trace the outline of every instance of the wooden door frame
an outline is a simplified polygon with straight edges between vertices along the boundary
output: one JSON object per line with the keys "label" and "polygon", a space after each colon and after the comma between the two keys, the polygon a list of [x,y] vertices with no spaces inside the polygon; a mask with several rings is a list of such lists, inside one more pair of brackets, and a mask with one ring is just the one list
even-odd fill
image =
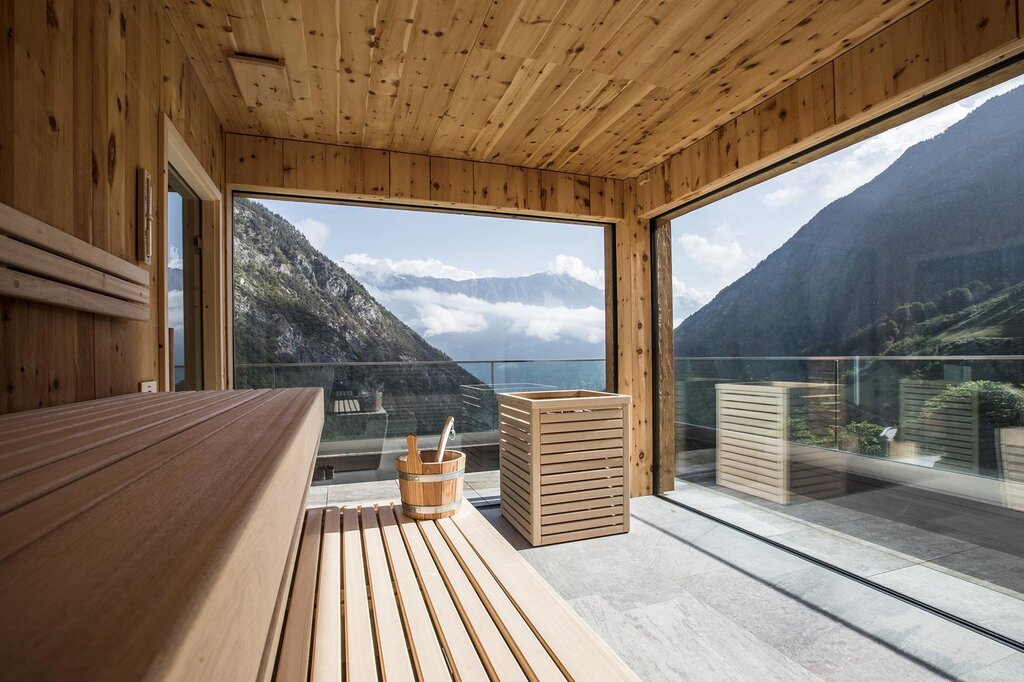
{"label": "wooden door frame", "polygon": [[157,275],[158,388],[162,391],[173,390],[168,327],[167,262],[168,168],[172,166],[181,179],[198,195],[201,205],[202,273],[203,389],[224,389],[228,387],[228,361],[225,329],[227,296],[224,262],[220,256],[227,248],[223,215],[223,198],[218,184],[212,179],[169,118],[164,113],[160,118],[159,203],[162,213],[156,227],[154,255]]}

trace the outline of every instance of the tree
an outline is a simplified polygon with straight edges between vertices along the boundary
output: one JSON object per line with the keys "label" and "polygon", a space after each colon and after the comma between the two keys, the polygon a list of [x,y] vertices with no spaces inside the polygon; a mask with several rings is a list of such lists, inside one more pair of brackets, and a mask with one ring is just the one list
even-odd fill
{"label": "tree", "polygon": [[926,319],[925,312],[926,308],[924,304],[918,301],[916,301],[909,304],[908,309],[909,307],[910,322],[917,323]]}
{"label": "tree", "polygon": [[911,316],[910,305],[904,304],[895,308],[890,315],[891,319],[901,328],[905,328],[911,321]]}
{"label": "tree", "polygon": [[943,312],[950,313],[958,312],[971,304],[973,297],[970,290],[965,287],[961,287],[948,290],[943,296],[942,307]]}

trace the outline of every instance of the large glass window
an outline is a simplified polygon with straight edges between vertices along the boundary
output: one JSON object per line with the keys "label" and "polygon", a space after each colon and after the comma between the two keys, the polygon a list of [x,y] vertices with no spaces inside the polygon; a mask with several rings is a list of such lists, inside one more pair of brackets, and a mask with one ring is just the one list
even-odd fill
{"label": "large glass window", "polygon": [[496,392],[578,388],[605,390],[605,227],[452,213],[251,197],[234,201],[234,374],[236,387],[320,386],[325,390],[326,412],[316,482],[363,483],[360,494],[373,496],[372,483],[382,497],[396,494],[394,457],[406,450],[406,434],[418,435],[420,448],[434,448],[446,416],[455,416],[457,435],[453,446],[467,453],[467,496],[497,494],[498,453]]}
{"label": "large glass window", "polygon": [[1018,77],[671,220],[674,349],[675,399],[676,486],[670,497],[1020,642],[1024,635],[1024,79]]}

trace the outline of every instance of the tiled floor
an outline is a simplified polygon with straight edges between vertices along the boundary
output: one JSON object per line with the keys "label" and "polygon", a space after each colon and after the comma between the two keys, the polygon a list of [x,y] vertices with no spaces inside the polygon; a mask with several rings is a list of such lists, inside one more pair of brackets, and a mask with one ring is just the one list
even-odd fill
{"label": "tiled floor", "polygon": [[[486,517],[631,666],[646,680],[930,680],[935,679],[1022,680],[1024,654],[711,520],[652,496],[632,500],[632,526],[629,534],[533,549],[493,508],[483,510]],[[395,499],[398,489],[351,484],[315,487],[312,493],[333,504],[350,504],[376,499]],[[784,523],[768,519],[765,526],[786,533]],[[484,491],[489,482],[482,480],[477,483]]]}
{"label": "tiled floor", "polygon": [[[907,595],[1015,639],[1024,642],[1024,558],[1019,555],[1021,543],[1019,523],[990,519],[990,527],[1004,524],[1006,529],[983,534],[960,530],[973,518],[969,511],[944,508],[937,500],[914,500],[906,493],[893,488],[862,492],[832,500],[813,500],[786,506],[775,504],[716,486],[677,482],[676,490],[666,495],[691,507],[862,576]],[[970,542],[970,538],[1007,548],[1018,546],[1017,554]],[[895,511],[912,524],[889,518]]]}

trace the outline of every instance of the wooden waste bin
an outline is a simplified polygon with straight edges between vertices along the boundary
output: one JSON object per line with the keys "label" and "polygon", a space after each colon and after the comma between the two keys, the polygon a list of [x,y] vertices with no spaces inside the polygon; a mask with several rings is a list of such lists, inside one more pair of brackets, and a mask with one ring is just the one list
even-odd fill
{"label": "wooden waste bin", "polygon": [[535,546],[629,532],[628,454],[630,396],[592,391],[574,390],[498,394],[500,446],[501,514]]}

